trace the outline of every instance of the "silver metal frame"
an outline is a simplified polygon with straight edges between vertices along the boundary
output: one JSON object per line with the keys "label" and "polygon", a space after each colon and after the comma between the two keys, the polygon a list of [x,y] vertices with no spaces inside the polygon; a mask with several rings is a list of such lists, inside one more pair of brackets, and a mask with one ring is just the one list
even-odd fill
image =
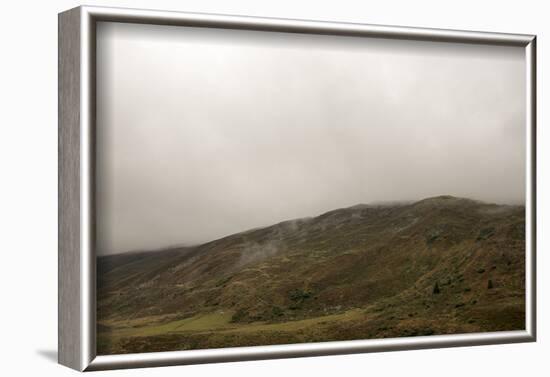
{"label": "silver metal frame", "polygon": [[[536,36],[526,35],[430,29],[234,16],[83,6],[59,13],[59,363],[81,371],[279,358],[329,355],[428,348],[528,342],[536,341]],[[526,59],[526,133],[527,137],[526,178],[526,329],[522,331],[500,332],[314,343],[136,354],[96,356],[96,315],[95,288],[96,284],[94,243],[95,225],[94,195],[95,169],[95,73],[96,25],[98,21],[104,21],[266,31],[368,37],[524,47]]]}

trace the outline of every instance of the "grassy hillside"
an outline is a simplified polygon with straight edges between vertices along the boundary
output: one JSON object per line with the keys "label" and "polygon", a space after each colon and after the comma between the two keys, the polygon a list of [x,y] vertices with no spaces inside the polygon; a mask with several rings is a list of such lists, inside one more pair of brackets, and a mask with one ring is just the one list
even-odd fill
{"label": "grassy hillside", "polygon": [[356,339],[524,329],[525,321],[525,215],[524,206],[502,206],[446,196],[442,196],[408,204],[378,205],[361,205],[332,211],[314,218],[292,220],[264,228],[247,231],[194,247],[151,252],[123,254],[98,258],[98,353],[105,354]]}

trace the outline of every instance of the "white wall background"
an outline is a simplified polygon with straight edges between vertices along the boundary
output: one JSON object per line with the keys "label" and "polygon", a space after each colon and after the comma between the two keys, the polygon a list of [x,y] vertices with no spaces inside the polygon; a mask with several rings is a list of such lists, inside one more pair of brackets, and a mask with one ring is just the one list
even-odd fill
{"label": "white wall background", "polygon": [[[0,373],[5,376],[26,375],[65,376],[75,372],[55,364],[57,338],[57,17],[56,13],[81,4],[77,1],[57,0],[53,1],[7,1],[3,3],[0,39],[0,96],[0,248],[2,255],[0,277],[1,297]],[[392,0],[375,2],[362,0],[315,1],[297,0],[260,1],[254,0],[218,0],[96,1],[90,0],[85,4],[129,7],[321,20],[537,34],[539,51],[538,186],[539,341],[534,344],[525,344],[370,354],[286,360],[265,361],[105,372],[114,376],[164,376],[185,374],[189,376],[274,376],[304,374],[320,376],[386,375],[429,376],[546,376],[550,368],[547,358],[550,350],[550,312],[548,294],[550,286],[550,258],[546,253],[550,247],[547,216],[550,212],[550,201],[545,194],[550,188],[550,134],[545,126],[545,90],[550,88],[550,76],[546,75],[545,68],[550,60],[547,40],[550,36],[549,10],[544,1],[483,1]]]}

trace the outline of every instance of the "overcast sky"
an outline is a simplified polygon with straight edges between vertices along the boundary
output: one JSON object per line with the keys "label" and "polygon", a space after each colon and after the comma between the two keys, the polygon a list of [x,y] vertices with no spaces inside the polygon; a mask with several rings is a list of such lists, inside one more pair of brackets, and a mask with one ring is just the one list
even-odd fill
{"label": "overcast sky", "polygon": [[336,208],[377,201],[410,200],[445,194],[503,203],[524,203],[525,189],[525,64],[523,48],[272,33],[126,24],[100,23],[98,30],[98,196],[98,252],[102,254],[154,249],[181,244],[196,244],[241,231],[294,218],[314,216]]}

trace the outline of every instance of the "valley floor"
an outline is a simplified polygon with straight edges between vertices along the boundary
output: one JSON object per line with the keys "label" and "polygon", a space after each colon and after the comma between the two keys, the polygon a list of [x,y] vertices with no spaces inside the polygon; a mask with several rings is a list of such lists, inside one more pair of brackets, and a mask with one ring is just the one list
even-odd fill
{"label": "valley floor", "polygon": [[147,317],[129,320],[107,321],[100,324],[98,335],[98,351],[102,354],[116,354],[230,347],[364,339],[371,339],[396,337],[520,330],[525,329],[524,302],[521,293],[514,295],[504,295],[496,289],[490,292],[490,305],[484,303],[484,298],[477,295],[453,295],[457,303],[438,304],[435,299],[427,299],[421,306],[414,304],[395,305],[401,298],[397,298],[363,309],[359,308],[347,310],[340,313],[283,322],[265,322],[237,323],[231,321],[235,311],[223,310],[182,319],[175,315]]}

